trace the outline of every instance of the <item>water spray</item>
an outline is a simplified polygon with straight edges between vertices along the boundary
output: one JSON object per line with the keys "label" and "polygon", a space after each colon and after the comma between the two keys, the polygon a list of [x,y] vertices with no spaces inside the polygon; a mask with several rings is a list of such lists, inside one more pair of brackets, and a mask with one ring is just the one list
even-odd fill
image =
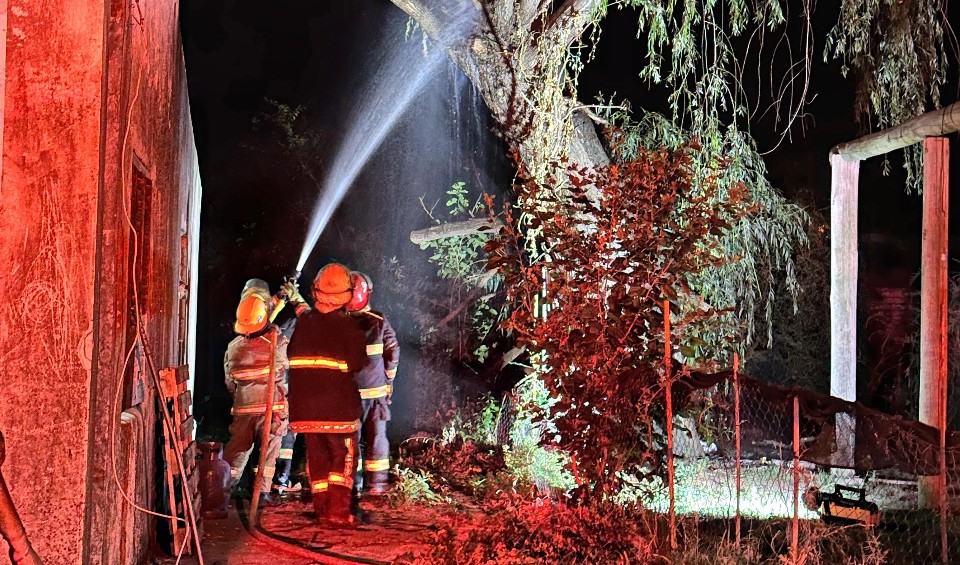
{"label": "water spray", "polygon": [[[466,36],[473,27],[475,12],[465,9],[453,16],[443,37],[438,38],[427,54],[422,56],[415,42],[408,42],[407,49],[388,49],[381,51],[397,55],[370,76],[377,79],[356,111],[331,168],[326,175],[321,196],[314,210],[305,241],[296,268],[299,274],[337,207],[364,167],[415,97],[434,73],[446,56],[446,50],[456,40]],[[421,58],[421,64],[411,64],[408,53]]]}

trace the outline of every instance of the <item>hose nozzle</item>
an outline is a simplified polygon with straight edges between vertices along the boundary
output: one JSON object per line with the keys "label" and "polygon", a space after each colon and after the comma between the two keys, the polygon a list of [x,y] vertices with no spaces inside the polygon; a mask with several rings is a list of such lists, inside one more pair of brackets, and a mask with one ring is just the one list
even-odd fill
{"label": "hose nozzle", "polygon": [[[297,282],[301,274],[301,270],[297,270],[291,275],[287,276],[283,279],[284,283],[291,283],[297,286]],[[281,298],[287,298],[286,293],[282,290],[277,294]]]}

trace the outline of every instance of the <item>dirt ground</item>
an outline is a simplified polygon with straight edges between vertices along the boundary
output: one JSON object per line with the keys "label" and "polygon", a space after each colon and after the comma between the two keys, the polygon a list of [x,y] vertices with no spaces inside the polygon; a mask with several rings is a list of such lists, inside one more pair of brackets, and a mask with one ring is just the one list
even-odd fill
{"label": "dirt ground", "polygon": [[[204,565],[341,565],[355,563],[378,565],[409,563],[415,555],[429,547],[431,534],[450,512],[450,507],[428,506],[409,504],[397,508],[390,505],[386,499],[372,499],[364,502],[363,507],[367,515],[365,523],[354,530],[335,530],[324,527],[313,517],[311,504],[293,498],[279,507],[263,509],[259,531],[253,536],[247,529],[246,512],[249,506],[242,501],[224,520],[205,520],[202,544]],[[164,557],[153,560],[154,565],[173,565],[177,559]],[[186,565],[199,564],[197,556],[186,556],[179,562]]]}

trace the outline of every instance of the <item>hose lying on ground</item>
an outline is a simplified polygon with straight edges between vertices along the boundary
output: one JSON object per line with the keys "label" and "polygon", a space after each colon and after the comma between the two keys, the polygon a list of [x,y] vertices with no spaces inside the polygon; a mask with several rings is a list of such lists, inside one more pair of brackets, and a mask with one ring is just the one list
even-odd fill
{"label": "hose lying on ground", "polygon": [[[257,519],[256,524],[247,515],[247,520],[243,521],[246,530],[253,538],[270,546],[294,555],[311,559],[322,565],[389,565],[389,562],[359,557],[352,557],[317,548],[309,548],[299,544],[288,538],[281,538],[265,530]],[[238,515],[243,516],[238,508]]]}

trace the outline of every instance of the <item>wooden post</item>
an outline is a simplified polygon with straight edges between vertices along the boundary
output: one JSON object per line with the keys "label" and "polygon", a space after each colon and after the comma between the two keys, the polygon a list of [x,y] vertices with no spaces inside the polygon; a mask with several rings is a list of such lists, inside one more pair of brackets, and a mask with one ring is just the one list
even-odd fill
{"label": "wooden post", "polygon": [[741,539],[741,492],[742,480],[741,457],[741,441],[740,394],[738,373],[739,371],[739,358],[738,353],[734,352],[734,371],[733,375],[734,391],[735,445],[735,479],[736,501],[735,532],[737,546],[739,546]]}
{"label": "wooden post", "polygon": [[793,470],[793,512],[791,549],[794,563],[799,564],[799,496],[800,474],[800,442],[799,409],[799,397],[794,394],[793,403],[793,410],[794,414],[793,423],[793,449],[794,453]]}
{"label": "wooden post", "polygon": [[[932,137],[924,140],[923,205],[923,222],[921,270],[920,372],[919,409],[919,420],[940,430],[945,430],[945,410],[947,391],[947,361],[948,245],[949,139],[941,137]],[[927,476],[918,478],[918,505],[922,508],[934,508],[940,501],[940,478]]]}
{"label": "wooden post", "polygon": [[670,303],[666,298],[663,302],[665,344],[664,365],[666,416],[668,489],[669,497],[669,520],[671,549],[677,549],[676,536],[675,493],[675,475],[673,449],[674,451],[673,422],[672,389],[671,367],[672,363],[670,327]]}
{"label": "wooden post", "polygon": [[[259,506],[260,490],[268,461],[267,454],[272,432],[273,404],[277,401],[276,394],[276,352],[279,329],[270,329],[269,336],[270,343],[268,385],[265,400],[265,408],[264,421],[262,426],[258,468],[254,481],[253,491],[248,518],[249,523],[254,530],[259,524]],[[268,462],[273,465],[273,460]]]}
{"label": "wooden post", "polygon": [[[858,260],[857,246],[859,161],[847,159],[837,153],[830,156],[832,172],[831,191],[831,293],[830,297],[831,317],[831,376],[830,395],[849,401],[856,401],[857,299]],[[852,415],[838,414],[836,418],[836,451],[834,455],[834,463],[841,466],[852,466],[854,457],[855,427]]]}

